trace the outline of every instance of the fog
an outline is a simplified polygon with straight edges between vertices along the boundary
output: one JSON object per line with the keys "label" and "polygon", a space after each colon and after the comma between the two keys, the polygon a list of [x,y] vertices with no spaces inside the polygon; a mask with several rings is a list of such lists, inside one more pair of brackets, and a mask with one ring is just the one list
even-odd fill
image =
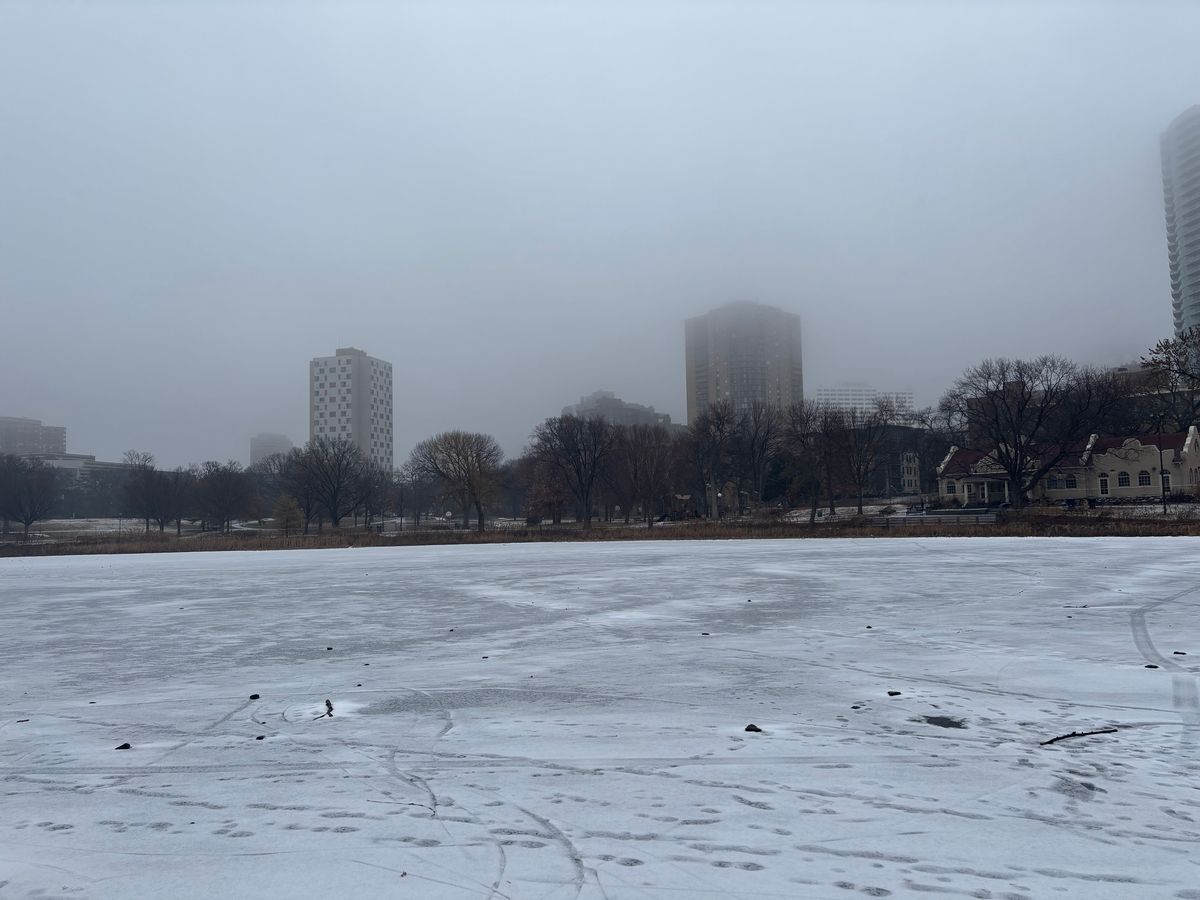
{"label": "fog", "polygon": [[735,299],[756,299],[803,316],[806,391],[847,378],[914,392],[930,404],[963,368],[986,356],[1061,353],[1087,363],[1131,361],[1171,328],[1158,138],[1171,119],[1200,100],[1200,3],[378,3],[34,3],[0,4],[0,415],[26,415],[68,427],[68,450],[116,459],[127,447],[151,451],[163,465],[248,456],[248,437],[261,430],[307,439],[308,360],[351,344],[395,364],[396,462],[421,438],[452,426],[491,432],[514,454],[537,422],[599,387],[684,419],[683,318]]}

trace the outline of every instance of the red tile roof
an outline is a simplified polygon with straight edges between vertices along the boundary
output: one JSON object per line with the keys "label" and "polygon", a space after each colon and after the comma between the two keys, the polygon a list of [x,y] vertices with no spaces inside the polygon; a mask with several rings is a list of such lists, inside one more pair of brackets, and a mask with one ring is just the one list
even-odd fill
{"label": "red tile roof", "polygon": [[970,475],[974,466],[989,455],[987,452],[975,450],[957,449],[947,462],[941,473],[942,477],[953,475]]}

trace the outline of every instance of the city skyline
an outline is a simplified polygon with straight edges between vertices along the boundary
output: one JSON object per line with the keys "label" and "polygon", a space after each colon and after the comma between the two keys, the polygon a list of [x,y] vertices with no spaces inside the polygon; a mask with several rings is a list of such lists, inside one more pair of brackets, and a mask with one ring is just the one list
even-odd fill
{"label": "city skyline", "polygon": [[983,356],[1029,357],[1054,352],[1097,366],[1127,363],[1172,330],[1159,135],[1197,100],[1200,66],[1188,39],[1200,22],[1195,4],[1010,6],[758,5],[690,10],[675,6],[478,9],[468,17],[431,6],[274,9],[177,5],[153,14],[105,2],[78,6],[8,3],[0,13],[0,113],[15,123],[0,173],[0,299],[13,340],[0,361],[5,413],[68,424],[71,447],[113,460],[130,447],[150,450],[166,466],[245,456],[247,437],[262,430],[304,436],[307,400],[293,389],[305,358],[341,342],[364,345],[396,365],[399,461],[420,438],[454,426],[492,433],[511,455],[543,416],[600,386],[685,422],[679,321],[739,296],[791,309],[805,320],[804,373],[812,385],[854,379],[882,386],[902,373],[919,406],[933,403],[957,374]]}

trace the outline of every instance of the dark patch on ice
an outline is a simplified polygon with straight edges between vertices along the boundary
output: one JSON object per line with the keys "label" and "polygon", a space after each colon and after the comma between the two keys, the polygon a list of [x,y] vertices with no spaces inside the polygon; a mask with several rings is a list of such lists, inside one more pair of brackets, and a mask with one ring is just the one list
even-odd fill
{"label": "dark patch on ice", "polygon": [[900,696],[902,692],[893,690],[889,690],[887,693],[888,696],[893,697]]}
{"label": "dark patch on ice", "polygon": [[126,742],[114,748],[117,750],[127,750],[131,749],[130,743]]}
{"label": "dark patch on ice", "polygon": [[1095,798],[1097,793],[1108,793],[1103,789],[1090,782],[1074,780],[1063,776],[1056,776],[1057,782],[1052,789],[1073,799],[1089,801]]}
{"label": "dark patch on ice", "polygon": [[915,721],[924,721],[929,724],[944,728],[950,728],[963,729],[967,727],[965,721],[961,719],[949,716],[935,715],[926,715]]}
{"label": "dark patch on ice", "polygon": [[763,730],[758,726],[752,723],[751,723],[746,726],[744,730],[747,732],[761,733]]}

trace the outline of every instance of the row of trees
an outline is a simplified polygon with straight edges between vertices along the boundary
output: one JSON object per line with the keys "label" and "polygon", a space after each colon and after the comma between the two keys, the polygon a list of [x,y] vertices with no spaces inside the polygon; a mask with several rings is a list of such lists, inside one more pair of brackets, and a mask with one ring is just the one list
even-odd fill
{"label": "row of trees", "polygon": [[604,419],[564,415],[548,419],[534,430],[527,450],[517,459],[505,462],[496,441],[488,435],[455,431],[439,434],[418,444],[403,471],[405,480],[423,482],[461,511],[465,528],[474,510],[477,527],[482,528],[488,508],[556,523],[571,515],[586,528],[597,518],[641,516],[651,526],[659,516],[687,514],[720,517],[729,511],[808,503],[814,518],[819,497],[854,496],[859,506],[886,453],[905,441],[916,444],[923,440],[916,429],[895,427],[896,411],[882,402],[865,414],[803,401],[785,410],[759,403],[739,412],[726,403],[711,405],[687,430],[673,430],[661,425],[615,426]]}
{"label": "row of trees", "polygon": [[[1086,368],[1054,355],[1028,360],[991,359],[967,370],[934,408],[900,422],[896,410],[884,402],[865,412],[803,401],[784,409],[758,403],[737,411],[725,402],[711,405],[684,430],[655,425],[616,426],[601,418],[551,417],[535,428],[526,452],[507,462],[494,437],[479,433],[449,430],[419,443],[401,468],[393,472],[371,465],[355,444],[325,437],[245,469],[235,462],[211,462],[168,471],[158,469],[151,454],[128,451],[120,483],[106,478],[94,502],[112,515],[111,505],[161,531],[189,520],[222,532],[241,519],[271,517],[283,531],[339,528],[348,517],[368,525],[389,512],[419,524],[423,516],[446,508],[458,514],[464,528],[498,514],[559,522],[569,515],[588,528],[596,517],[642,517],[651,526],[659,516],[694,515],[718,518],[732,510],[807,507],[813,519],[821,503],[851,497],[861,514],[865,497],[893,481],[902,453],[922,466],[922,484],[932,489],[934,468],[951,445],[991,453],[1008,481],[1013,502],[1019,506],[1047,474],[1079,448],[1090,433],[1133,435],[1184,430],[1200,421],[1200,330],[1155,345],[1133,375]],[[29,529],[83,489],[80,482],[35,461],[0,456],[0,518]]]}

